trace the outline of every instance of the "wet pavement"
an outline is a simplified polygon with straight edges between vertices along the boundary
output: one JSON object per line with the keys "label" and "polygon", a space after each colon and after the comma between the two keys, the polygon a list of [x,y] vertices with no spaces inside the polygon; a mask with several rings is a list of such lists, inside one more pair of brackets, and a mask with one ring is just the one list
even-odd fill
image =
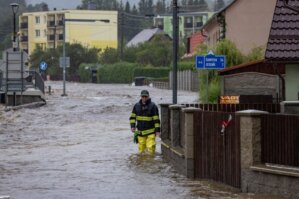
{"label": "wet pavement", "polygon": [[[49,81],[45,84],[52,87],[52,95],[46,95],[47,105],[38,108],[17,110],[5,112],[3,106],[0,107],[0,196],[7,195],[12,199],[38,199],[45,198],[56,199],[83,198],[87,199],[100,198],[144,198],[148,199],[167,198],[177,199],[186,198],[271,198],[274,197],[252,194],[241,194],[236,189],[208,181],[190,180],[179,174],[167,163],[163,161],[160,148],[161,140],[157,138],[157,152],[155,158],[137,155],[137,145],[133,143],[133,136],[130,132],[128,119],[133,105],[139,98],[140,90],[148,89],[153,100],[156,104],[172,102],[172,91],[153,88],[144,86],[138,87],[120,84],[117,85],[66,83],[66,92],[68,96],[62,98],[62,82],[55,82]],[[197,93],[178,91],[178,103],[197,103]]]}

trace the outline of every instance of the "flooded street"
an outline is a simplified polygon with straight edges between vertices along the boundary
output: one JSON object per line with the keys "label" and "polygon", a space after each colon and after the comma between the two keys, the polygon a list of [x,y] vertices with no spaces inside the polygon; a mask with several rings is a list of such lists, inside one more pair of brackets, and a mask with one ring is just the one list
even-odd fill
{"label": "flooded street", "polygon": [[[66,198],[84,198],[90,199],[103,198],[181,198],[264,198],[251,194],[241,194],[232,189],[205,181],[198,181],[190,180],[175,172],[171,166],[162,160],[160,146],[160,138],[157,139],[157,152],[155,158],[137,155],[137,145],[133,143],[133,136],[130,131],[129,118],[133,105],[138,101],[141,89],[148,89],[153,100],[156,104],[172,102],[172,91],[145,87],[134,87],[127,85],[114,85],[67,83],[66,92],[68,96],[62,98],[62,82],[46,82],[46,86],[52,86],[52,95],[46,95],[47,105],[31,109],[27,108],[13,111],[4,112],[4,107],[0,106],[0,196],[8,195],[12,199]],[[178,103],[192,103],[197,102],[198,94],[194,92],[184,92],[178,91]]]}

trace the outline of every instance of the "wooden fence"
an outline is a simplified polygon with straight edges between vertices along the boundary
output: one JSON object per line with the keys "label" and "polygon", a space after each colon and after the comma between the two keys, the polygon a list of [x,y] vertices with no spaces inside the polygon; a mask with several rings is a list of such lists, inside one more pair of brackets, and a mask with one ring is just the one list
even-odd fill
{"label": "wooden fence", "polygon": [[[194,116],[194,165],[194,172],[195,178],[211,179],[217,181],[239,188],[241,186],[240,179],[241,172],[240,163],[240,125],[239,118],[234,113],[214,112],[209,112],[204,111],[200,112],[196,112]],[[222,123],[227,120],[231,115],[232,120],[222,133]]]}
{"label": "wooden fence", "polygon": [[[200,179],[209,179],[223,183],[244,190],[260,190],[270,193],[277,190],[280,192],[290,192],[292,196],[298,196],[298,188],[296,187],[289,189],[288,185],[297,184],[298,180],[294,177],[299,166],[299,115],[283,115],[279,113],[279,105],[275,104],[263,105],[258,104],[234,105],[198,104],[187,104],[181,105],[161,104],[161,127],[162,132],[161,137],[162,141],[161,148],[164,158],[168,161],[173,164],[176,169],[188,177]],[[258,111],[248,111],[236,113],[234,111],[247,110],[248,108],[271,112],[276,114],[269,114]],[[280,173],[280,167],[273,169],[271,164],[262,164],[269,163],[283,165]],[[283,181],[285,186],[281,189],[279,182]],[[201,109],[184,108],[186,107],[200,107]]]}
{"label": "wooden fence", "polygon": [[[191,91],[198,91],[199,87],[199,79],[198,74],[197,72],[193,72],[190,70],[186,70],[188,71],[178,71],[177,74],[177,88],[178,90]],[[172,79],[172,71],[170,71],[169,76],[169,89],[172,89],[172,84],[173,86]]]}
{"label": "wooden fence", "polygon": [[262,124],[262,130],[261,134],[262,144],[262,163],[272,163],[276,164],[294,166],[299,167],[299,115],[276,115],[270,114],[268,115],[264,115],[261,120]]}
{"label": "wooden fence", "polygon": [[213,111],[230,112],[234,112],[244,110],[253,109],[257,110],[266,111],[270,113],[279,113],[280,111],[280,104],[183,104],[187,107],[191,107],[200,108],[205,111]]}

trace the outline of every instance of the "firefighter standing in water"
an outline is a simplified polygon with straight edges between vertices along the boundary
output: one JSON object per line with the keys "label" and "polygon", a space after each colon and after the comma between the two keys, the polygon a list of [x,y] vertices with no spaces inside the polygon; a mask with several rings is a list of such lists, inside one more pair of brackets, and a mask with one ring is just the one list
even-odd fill
{"label": "firefighter standing in water", "polygon": [[[139,153],[141,153],[145,152],[145,148],[152,155],[156,154],[155,153],[155,149],[156,143],[155,138],[156,136],[160,136],[160,124],[158,108],[151,100],[149,93],[147,90],[142,90],[141,93],[141,98],[138,103],[135,104],[131,114],[130,119],[131,131],[138,134],[138,145]],[[137,123],[137,130],[136,127],[136,121]]]}

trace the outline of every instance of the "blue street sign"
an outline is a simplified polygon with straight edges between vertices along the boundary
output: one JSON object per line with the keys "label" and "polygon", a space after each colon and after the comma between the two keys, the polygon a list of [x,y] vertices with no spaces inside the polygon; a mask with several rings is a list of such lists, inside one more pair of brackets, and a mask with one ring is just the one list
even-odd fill
{"label": "blue street sign", "polygon": [[199,69],[224,69],[226,64],[226,59],[224,55],[217,55],[209,54],[205,56],[196,56],[196,68]]}
{"label": "blue street sign", "polygon": [[196,68],[199,69],[204,69],[205,67],[204,68],[205,64],[204,66],[205,61],[205,57],[203,56],[196,56]]}
{"label": "blue street sign", "polygon": [[40,70],[41,70],[45,71],[47,68],[47,63],[43,61],[42,61],[39,66],[40,66]]}

